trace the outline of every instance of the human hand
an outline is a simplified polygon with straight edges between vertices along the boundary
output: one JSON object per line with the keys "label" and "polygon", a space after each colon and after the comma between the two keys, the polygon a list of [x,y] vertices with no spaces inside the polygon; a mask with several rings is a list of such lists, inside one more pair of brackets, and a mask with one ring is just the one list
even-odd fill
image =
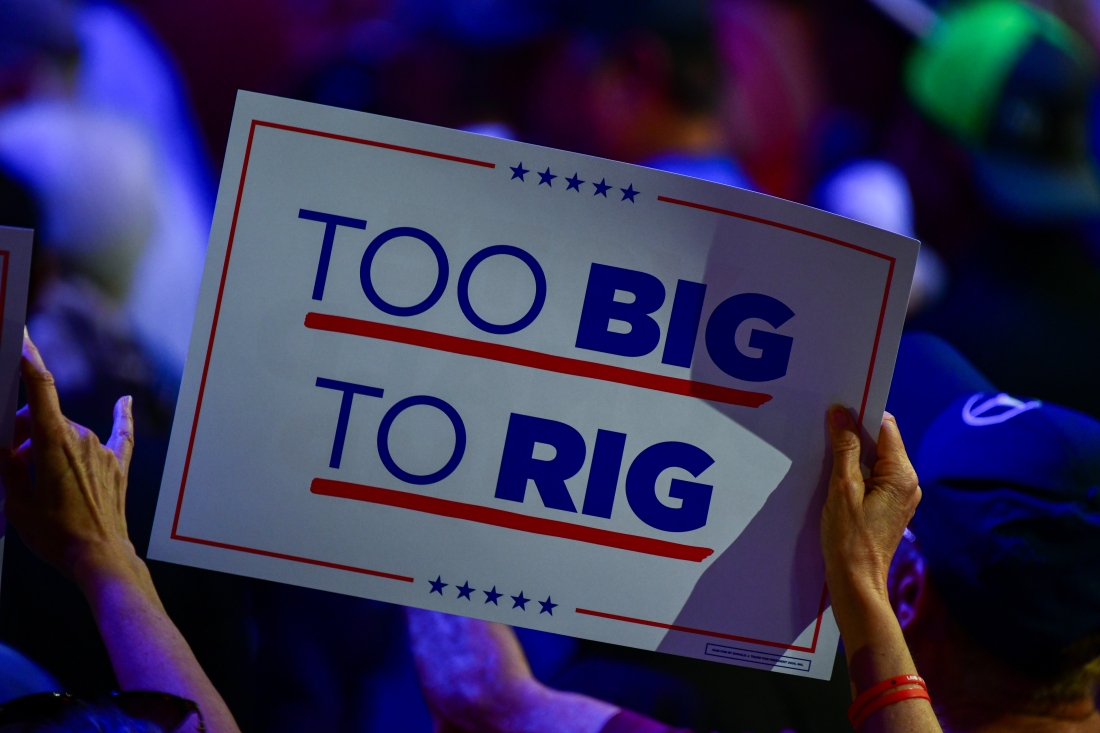
{"label": "human hand", "polygon": [[[861,444],[858,426],[845,408],[835,406],[829,410],[828,421],[833,454],[833,466],[821,523],[821,540],[833,613],[843,640],[853,696],[888,678],[918,673],[888,598],[887,581],[892,558],[922,496],[917,476],[907,455],[894,417],[885,413],[876,448],[877,457],[868,477],[864,479],[860,466]],[[872,714],[861,730],[910,731],[942,731],[931,706],[926,700],[906,699]]]}
{"label": "human hand", "polygon": [[54,382],[34,344],[25,333],[21,369],[28,402],[16,415],[14,447],[0,464],[8,516],[29,548],[61,572],[82,584],[88,574],[131,569],[137,559],[127,533],[125,506],[128,469],[133,445],[133,424],[130,397],[123,397],[115,404],[113,432],[105,447],[93,432],[66,419],[61,412]]}
{"label": "human hand", "polygon": [[835,605],[855,596],[864,602],[888,602],[887,579],[892,557],[922,496],[917,476],[907,455],[895,419],[888,413],[884,416],[877,446],[877,458],[868,478],[863,477],[860,467],[861,442],[857,426],[845,408],[835,406],[829,410],[828,418],[833,454],[833,467],[822,517],[821,536],[828,586]]}

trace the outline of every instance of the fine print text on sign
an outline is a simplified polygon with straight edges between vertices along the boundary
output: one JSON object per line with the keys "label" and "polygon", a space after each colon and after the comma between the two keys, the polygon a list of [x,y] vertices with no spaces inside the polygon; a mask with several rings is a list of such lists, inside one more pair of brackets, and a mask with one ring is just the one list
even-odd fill
{"label": "fine print text on sign", "polygon": [[851,405],[872,437],[883,413],[918,247],[914,241],[767,196],[607,160],[358,113],[241,92],[222,176],[202,289],[149,554],[160,559],[621,644],[816,678],[829,678],[839,636],[827,606],[818,536],[826,455],[825,410],[834,402]]}

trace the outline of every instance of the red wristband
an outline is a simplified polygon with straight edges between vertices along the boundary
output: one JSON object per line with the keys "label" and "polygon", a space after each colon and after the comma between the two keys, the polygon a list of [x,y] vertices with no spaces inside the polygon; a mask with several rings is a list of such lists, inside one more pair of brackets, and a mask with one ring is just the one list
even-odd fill
{"label": "red wristband", "polygon": [[848,715],[849,721],[854,725],[855,717],[860,713],[862,708],[875,698],[890,690],[906,685],[915,684],[927,691],[927,686],[924,680],[918,675],[901,675],[880,682],[858,695],[849,708]]}
{"label": "red wristband", "polygon": [[894,703],[909,699],[923,699],[931,701],[927,690],[922,687],[916,687],[903,690],[892,689],[870,702],[857,713],[852,723],[854,729],[858,732],[860,727],[871,714]]}

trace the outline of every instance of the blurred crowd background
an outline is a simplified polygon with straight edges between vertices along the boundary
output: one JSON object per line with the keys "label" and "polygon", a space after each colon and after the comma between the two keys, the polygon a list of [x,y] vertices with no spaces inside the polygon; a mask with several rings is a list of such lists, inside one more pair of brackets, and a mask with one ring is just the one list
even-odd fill
{"label": "blurred crowd background", "polygon": [[[1002,389],[1100,415],[1100,196],[1095,153],[1100,121],[1096,92],[1100,0],[957,0],[924,4],[916,0],[140,0],[0,0],[0,223],[37,230],[28,326],[55,375],[67,416],[102,432],[117,395],[134,394],[137,438],[128,514],[139,553],[147,542],[200,279],[217,182],[237,89],[257,91],[625,160],[755,190],[829,210],[922,240],[923,246],[906,327],[943,335]],[[164,603],[246,731],[430,731],[431,727],[406,647],[402,612],[393,606],[152,562]],[[848,684],[841,654],[828,684],[520,630],[537,676],[559,688],[585,692],[674,724],[701,730],[811,733],[847,729]],[[0,595],[0,639],[38,660],[72,692],[96,695],[115,686],[106,655],[81,596],[9,534]]]}

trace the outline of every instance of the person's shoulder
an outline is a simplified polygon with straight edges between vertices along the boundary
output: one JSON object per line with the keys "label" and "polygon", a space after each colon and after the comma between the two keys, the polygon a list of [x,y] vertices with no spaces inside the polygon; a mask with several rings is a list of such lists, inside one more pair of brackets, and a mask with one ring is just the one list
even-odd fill
{"label": "person's shoulder", "polygon": [[608,721],[600,733],[692,733],[689,730],[674,728],[627,710],[622,710]]}

